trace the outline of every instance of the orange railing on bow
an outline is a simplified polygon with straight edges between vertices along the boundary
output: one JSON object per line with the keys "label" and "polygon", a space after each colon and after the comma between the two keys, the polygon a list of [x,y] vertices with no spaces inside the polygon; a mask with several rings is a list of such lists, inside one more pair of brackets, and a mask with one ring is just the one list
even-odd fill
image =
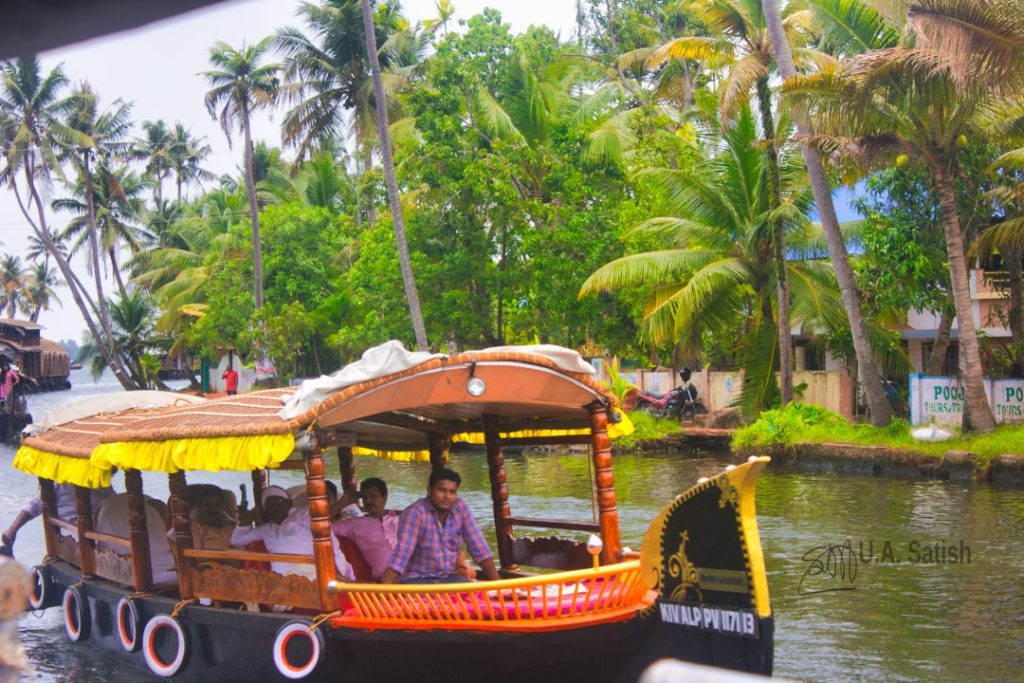
{"label": "orange railing on bow", "polygon": [[331,623],[337,627],[424,629],[462,629],[512,631],[552,630],[628,619],[653,603],[655,595],[641,578],[639,561],[631,561],[598,568],[490,582],[430,585],[412,584],[336,584],[335,594],[344,612]]}

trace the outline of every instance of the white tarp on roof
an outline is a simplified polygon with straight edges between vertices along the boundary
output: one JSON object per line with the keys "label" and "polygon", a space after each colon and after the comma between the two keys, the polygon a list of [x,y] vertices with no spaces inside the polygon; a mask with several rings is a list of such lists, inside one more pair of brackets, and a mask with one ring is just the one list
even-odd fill
{"label": "white tarp on roof", "polygon": [[166,391],[140,390],[98,395],[72,402],[50,412],[40,421],[27,426],[23,433],[30,436],[34,436],[51,427],[104,413],[114,413],[133,408],[155,408],[205,402],[206,398]]}
{"label": "white tarp on roof", "polygon": [[[280,415],[285,420],[292,419],[319,404],[334,392],[355,384],[409,369],[435,358],[442,358],[446,355],[406,350],[400,341],[391,340],[366,350],[360,360],[349,364],[332,374],[303,382],[297,392],[287,399]],[[575,351],[555,345],[528,345],[491,347],[481,352],[516,352],[543,356],[554,362],[560,369],[569,372],[593,374],[597,371]]]}

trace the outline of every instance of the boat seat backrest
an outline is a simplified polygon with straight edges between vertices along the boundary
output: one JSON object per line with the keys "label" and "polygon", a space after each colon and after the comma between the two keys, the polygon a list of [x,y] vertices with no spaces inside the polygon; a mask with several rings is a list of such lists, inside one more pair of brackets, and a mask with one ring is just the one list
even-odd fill
{"label": "boat seat backrest", "polygon": [[[173,570],[174,560],[168,540],[159,502],[147,497],[145,505],[147,534],[149,538],[150,557],[153,574],[152,580],[156,584],[167,583],[176,581],[176,575]],[[97,514],[96,531],[102,533],[126,539],[130,538],[128,493],[121,493],[110,497],[102,504]],[[131,555],[124,548],[101,542],[97,545],[99,550],[113,551],[123,555]]]}

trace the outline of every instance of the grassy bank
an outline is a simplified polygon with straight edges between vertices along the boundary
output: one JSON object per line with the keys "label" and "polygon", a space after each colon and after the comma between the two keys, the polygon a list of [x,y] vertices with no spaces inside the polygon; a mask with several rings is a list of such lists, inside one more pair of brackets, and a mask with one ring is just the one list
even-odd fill
{"label": "grassy bank", "polygon": [[628,435],[616,439],[615,444],[617,449],[629,450],[641,448],[642,444],[649,442],[659,442],[668,438],[680,437],[683,432],[678,421],[671,418],[659,418],[643,411],[635,411],[628,414],[636,430]]}
{"label": "grassy bank", "polygon": [[799,444],[842,443],[864,446],[876,446],[910,451],[939,458],[951,450],[971,452],[980,464],[986,464],[1000,455],[1009,454],[1024,455],[1024,425],[1002,425],[990,434],[961,436],[956,429],[953,439],[942,442],[919,442],[912,439],[910,433],[911,429],[905,421],[899,420],[882,429],[864,424],[850,424],[842,417],[818,406],[801,404],[792,404],[784,410],[765,411],[753,424],[739,430],[734,436],[732,444],[735,449],[785,447]]}

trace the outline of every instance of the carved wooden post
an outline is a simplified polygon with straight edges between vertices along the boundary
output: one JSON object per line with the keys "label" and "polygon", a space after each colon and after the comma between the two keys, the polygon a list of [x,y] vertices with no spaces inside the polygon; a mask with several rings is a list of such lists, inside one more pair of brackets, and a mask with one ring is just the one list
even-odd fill
{"label": "carved wooden post", "polygon": [[58,556],[59,538],[59,532],[49,521],[56,516],[56,498],[54,481],[39,477],[40,487],[40,496],[44,526],[44,537],[47,557],[54,557]]}
{"label": "carved wooden post", "polygon": [[337,450],[342,490],[345,493],[357,490],[358,486],[356,475],[356,469],[353,457],[352,449],[349,447],[339,447]]}
{"label": "carved wooden post", "polygon": [[607,432],[608,416],[607,407],[599,402],[594,402],[588,406],[591,425],[593,456],[598,505],[600,533],[603,541],[602,560],[604,564],[618,563],[621,544],[617,512],[617,504],[612,467],[611,442]]}
{"label": "carved wooden post", "polygon": [[432,432],[427,434],[431,465],[432,471],[446,467],[448,463],[448,456],[447,452],[448,440],[436,433]]}
{"label": "carved wooden post", "polygon": [[152,571],[148,532],[146,521],[146,509],[142,486],[141,474],[139,470],[127,469],[125,473],[125,484],[128,495],[130,540],[133,563],[134,581],[135,590],[139,592],[149,592],[152,588]]}
{"label": "carved wooden post", "polygon": [[321,609],[326,612],[334,610],[333,601],[328,590],[328,583],[337,579],[334,550],[326,487],[323,476],[324,468],[321,443],[314,435],[311,439],[311,448],[305,459],[308,501],[313,539],[313,550],[321,605]]}
{"label": "carved wooden post", "polygon": [[499,442],[499,432],[498,417],[491,415],[483,415],[483,423],[495,524],[495,531],[501,568],[514,569],[512,547],[512,526],[507,520],[511,515],[508,499],[508,492],[502,447]]}
{"label": "carved wooden post", "polygon": [[86,534],[93,531],[93,515],[90,490],[82,487],[75,486],[79,555],[81,572],[82,576],[94,575],[96,570],[96,561],[94,540],[86,538]]}
{"label": "carved wooden post", "polygon": [[169,500],[174,534],[174,540],[175,558],[180,595],[182,599],[188,599],[193,597],[193,590],[192,586],[194,566],[191,560],[185,557],[185,550],[193,548],[193,542],[187,496],[187,484],[184,472],[180,471],[169,475],[169,487],[171,495]]}
{"label": "carved wooden post", "polygon": [[262,503],[262,495],[268,483],[266,470],[259,469],[257,470],[252,470],[251,476],[253,491],[253,507],[257,524],[264,522],[265,518],[263,514]]}

